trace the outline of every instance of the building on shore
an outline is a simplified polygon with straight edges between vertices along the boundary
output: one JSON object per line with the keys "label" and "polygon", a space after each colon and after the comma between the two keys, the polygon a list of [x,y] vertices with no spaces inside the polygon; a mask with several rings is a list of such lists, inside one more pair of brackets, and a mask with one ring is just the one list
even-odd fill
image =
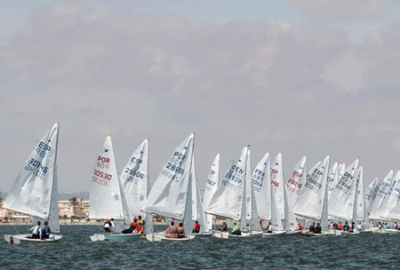
{"label": "building on shore", "polygon": [[58,202],[59,212],[59,216],[62,218],[69,218],[73,217],[83,219],[88,219],[89,217],[89,209],[90,203],[89,199],[75,198],[74,199],[66,200],[59,200]]}

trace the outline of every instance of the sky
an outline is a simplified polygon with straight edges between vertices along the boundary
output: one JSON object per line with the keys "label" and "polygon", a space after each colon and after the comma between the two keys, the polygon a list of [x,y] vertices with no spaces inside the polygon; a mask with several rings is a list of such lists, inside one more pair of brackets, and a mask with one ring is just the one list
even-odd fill
{"label": "sky", "polygon": [[196,167],[200,188],[204,187],[208,172],[217,152],[221,152],[221,174],[227,170],[228,164],[244,146],[251,144],[253,169],[268,150],[273,157],[282,152],[286,180],[297,162],[306,154],[308,169],[330,154],[332,161],[351,163],[358,158],[363,166],[365,186],[378,176],[382,179],[391,169],[400,170],[400,122],[398,118],[400,95],[400,0],[288,0],[284,1],[224,0],[185,1],[181,0],[111,0],[79,1],[31,0],[11,1],[0,0],[0,137],[3,153],[0,157],[0,190],[8,191],[37,142],[56,122],[60,122],[58,162],[59,191],[90,191],[92,169],[99,150],[109,131],[112,136],[118,166],[121,170],[137,146],[148,137],[150,141],[150,178],[152,184],[176,146],[192,132],[196,133],[195,143]]}

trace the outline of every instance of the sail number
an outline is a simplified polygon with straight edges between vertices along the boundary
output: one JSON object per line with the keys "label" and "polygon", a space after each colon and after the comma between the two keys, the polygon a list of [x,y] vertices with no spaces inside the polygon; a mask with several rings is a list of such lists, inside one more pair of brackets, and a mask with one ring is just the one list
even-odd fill
{"label": "sail number", "polygon": [[125,171],[124,172],[131,175],[136,177],[142,179],[144,178],[144,174],[136,170],[140,169],[139,168],[139,166],[136,166],[132,169],[128,168],[130,167],[125,168]]}
{"label": "sail number", "polygon": [[112,175],[110,174],[105,173],[101,171],[94,169],[94,173],[92,173],[96,176],[106,180],[110,180],[112,179]]}
{"label": "sail number", "polygon": [[174,165],[170,163],[168,163],[166,167],[168,169],[179,174],[183,174],[184,173],[184,169],[181,168]]}
{"label": "sail number", "polygon": [[32,158],[28,161],[28,162],[24,169],[28,171],[31,171],[33,175],[34,175],[41,178],[40,179],[44,180],[44,178],[48,170],[48,167],[43,165],[42,163]]}

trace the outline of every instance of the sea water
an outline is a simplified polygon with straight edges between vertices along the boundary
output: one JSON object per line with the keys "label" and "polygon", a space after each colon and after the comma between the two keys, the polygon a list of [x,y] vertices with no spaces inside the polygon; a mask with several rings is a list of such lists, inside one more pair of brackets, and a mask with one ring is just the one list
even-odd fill
{"label": "sea water", "polygon": [[[127,242],[92,242],[88,236],[102,232],[102,226],[61,226],[63,238],[60,242],[41,245],[30,244],[16,245],[11,245],[2,239],[0,241],[0,269],[145,269],[268,269],[379,269],[398,269],[400,265],[400,234],[374,234],[347,236],[332,236],[316,237],[290,236],[265,239],[261,238],[235,239],[199,238],[192,241],[178,242],[150,242],[146,240]],[[16,234],[13,226],[0,226],[1,237],[5,234]],[[25,233],[30,226],[14,226],[20,233]],[[165,229],[165,226],[155,226],[156,231]]]}

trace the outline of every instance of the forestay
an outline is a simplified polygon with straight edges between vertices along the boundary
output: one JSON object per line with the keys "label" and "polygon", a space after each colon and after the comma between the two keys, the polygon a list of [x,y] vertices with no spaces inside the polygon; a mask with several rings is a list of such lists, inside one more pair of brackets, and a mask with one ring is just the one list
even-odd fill
{"label": "forestay", "polygon": [[92,180],[90,196],[90,206],[89,219],[107,219],[112,218],[121,220],[125,219],[123,204],[121,193],[121,188],[114,152],[110,135],[108,135],[105,140],[98,153],[94,166],[94,170],[92,176]]}
{"label": "forestay", "polygon": [[246,174],[246,168],[248,147],[244,147],[236,157],[230,162],[229,167],[220,185],[217,190],[212,197],[208,206],[206,212],[214,215],[219,216],[230,218],[236,220],[240,220],[242,215],[242,210],[245,180]]}
{"label": "forestay", "polygon": [[[145,204],[144,211],[179,220],[183,220],[185,213],[188,195],[189,191],[191,194],[191,186],[189,187],[194,146],[194,132],[177,147],[163,168],[149,194],[147,202]],[[191,210],[192,200],[189,205]]]}
{"label": "forestay", "polygon": [[357,172],[359,160],[357,158],[345,171],[343,175],[339,180],[337,184],[334,188],[331,194],[329,201],[329,215],[337,218],[341,218],[345,220],[351,221],[353,219],[354,209],[354,203],[357,193],[356,185],[357,183]]}
{"label": "forestay", "polygon": [[271,220],[271,189],[270,170],[271,172],[270,165],[270,158],[268,152],[261,160],[256,167],[254,171],[252,176],[252,180],[258,216],[263,219],[267,220]]}
{"label": "forestay", "polygon": [[300,192],[294,206],[294,210],[295,214],[304,217],[318,220],[322,218],[322,214],[324,206],[327,207],[326,203],[324,203],[325,195],[325,190],[327,194],[326,183],[330,158],[331,157],[327,156],[322,163],[320,163],[315,167],[308,172],[307,177],[306,183]]}
{"label": "forestay", "polygon": [[122,187],[124,191],[130,215],[131,217],[141,215],[145,214],[142,210],[147,199],[149,191],[148,163],[149,153],[149,140],[147,139],[142,142],[142,143],[133,153],[129,159],[120,176]]}
{"label": "forestay", "polygon": [[13,184],[6,198],[3,203],[3,208],[43,219],[48,219],[52,210],[51,206],[55,207],[58,213],[58,205],[51,202],[56,198],[57,188],[56,166],[59,128],[59,124],[57,122],[45,135],[38,143],[26,161],[24,166]]}
{"label": "forestay", "polygon": [[304,156],[298,163],[294,168],[290,179],[286,182],[287,188],[287,192],[289,201],[294,203],[295,202],[300,191],[306,182],[307,169],[306,168],[306,156]]}
{"label": "forestay", "polygon": [[[209,173],[204,192],[203,205],[203,209],[207,209],[207,208],[212,197],[218,188],[219,182],[219,164],[220,154],[218,153],[214,160]],[[207,223],[207,231],[208,231],[212,230],[212,226],[213,216],[209,214],[206,215]]]}
{"label": "forestay", "polygon": [[390,190],[393,173],[392,169],[388,174],[382,181],[376,193],[376,195],[371,207],[370,218],[371,219],[381,219],[382,215],[384,214],[384,210],[382,206],[387,192]]}

